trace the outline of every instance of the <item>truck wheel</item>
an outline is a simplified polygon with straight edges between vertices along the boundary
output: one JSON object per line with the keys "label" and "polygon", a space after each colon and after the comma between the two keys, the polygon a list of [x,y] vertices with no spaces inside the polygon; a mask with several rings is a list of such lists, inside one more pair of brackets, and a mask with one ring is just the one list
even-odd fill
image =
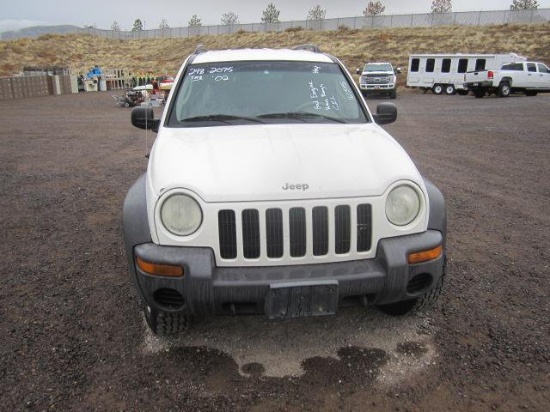
{"label": "truck wheel", "polygon": [[452,85],[447,85],[445,88],[445,93],[448,95],[454,95],[456,92],[455,87]]}
{"label": "truck wheel", "polygon": [[396,95],[397,96],[396,90],[392,90],[389,95],[390,99],[396,99]]}
{"label": "truck wheel", "polygon": [[379,310],[389,315],[396,316],[402,316],[411,313],[420,311],[434,304],[441,294],[444,281],[445,271],[435,287],[424,295],[413,299],[382,305],[378,305]]}
{"label": "truck wheel", "polygon": [[180,333],[188,329],[190,324],[190,317],[186,315],[174,313],[165,312],[146,306],[144,308],[144,313],[147,324],[153,333],[160,336]]}
{"label": "truck wheel", "polygon": [[443,86],[440,84],[435,84],[432,88],[433,95],[434,94],[439,95],[443,93]]}
{"label": "truck wheel", "polygon": [[504,81],[500,83],[498,89],[498,96],[501,97],[507,97],[510,95],[511,91],[511,90],[509,82],[505,81]]}
{"label": "truck wheel", "polygon": [[475,97],[478,98],[483,98],[485,95],[485,90],[479,89],[477,89],[473,91]]}

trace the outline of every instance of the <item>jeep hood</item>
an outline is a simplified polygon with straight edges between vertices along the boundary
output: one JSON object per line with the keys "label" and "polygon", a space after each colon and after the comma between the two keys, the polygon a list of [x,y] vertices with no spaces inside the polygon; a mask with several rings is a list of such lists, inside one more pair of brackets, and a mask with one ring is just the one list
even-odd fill
{"label": "jeep hood", "polygon": [[167,190],[178,188],[191,190],[207,202],[258,201],[376,196],[384,193],[390,184],[403,179],[415,181],[422,187],[422,180],[413,162],[397,142],[376,124],[349,125],[336,124],[308,125],[293,124],[275,125],[256,125],[191,128],[162,128],[151,152],[148,169],[149,187],[158,195]]}

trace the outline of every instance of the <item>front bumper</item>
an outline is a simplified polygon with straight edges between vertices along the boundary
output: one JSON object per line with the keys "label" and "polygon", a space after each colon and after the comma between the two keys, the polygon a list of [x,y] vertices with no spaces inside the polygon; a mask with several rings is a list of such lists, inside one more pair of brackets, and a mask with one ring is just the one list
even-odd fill
{"label": "front bumper", "polygon": [[[166,312],[180,312],[194,316],[237,314],[265,314],[271,317],[289,317],[335,313],[337,307],[349,302],[358,302],[372,304],[384,304],[410,299],[424,294],[436,286],[444,270],[445,253],[433,260],[417,264],[407,264],[407,253],[433,248],[445,244],[441,232],[434,230],[429,230],[424,233],[383,240],[379,242],[376,259],[324,264],[270,267],[216,267],[213,251],[208,248],[194,248],[161,246],[151,243],[140,244],[133,249],[133,264],[130,269],[135,277],[136,285],[143,300],[150,306]],[[135,263],[138,257],[146,261],[184,267],[185,276],[178,278],[156,276],[145,273]],[[296,309],[292,313],[280,310],[286,306]]]}
{"label": "front bumper", "polygon": [[387,91],[394,90],[396,86],[394,85],[396,84],[360,84],[360,89],[363,90],[367,90],[376,91],[381,90],[381,91],[385,90]]}

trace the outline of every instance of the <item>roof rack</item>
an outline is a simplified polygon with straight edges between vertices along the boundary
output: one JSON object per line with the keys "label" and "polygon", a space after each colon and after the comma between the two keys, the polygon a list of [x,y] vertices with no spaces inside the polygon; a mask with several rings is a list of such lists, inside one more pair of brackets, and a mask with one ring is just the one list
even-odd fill
{"label": "roof rack", "polygon": [[293,50],[304,50],[311,51],[317,53],[321,53],[321,52],[320,48],[316,45],[312,44],[304,44],[300,45],[293,47]]}
{"label": "roof rack", "polygon": [[198,44],[195,49],[195,50],[193,54],[200,54],[206,52],[207,50],[203,44]]}

